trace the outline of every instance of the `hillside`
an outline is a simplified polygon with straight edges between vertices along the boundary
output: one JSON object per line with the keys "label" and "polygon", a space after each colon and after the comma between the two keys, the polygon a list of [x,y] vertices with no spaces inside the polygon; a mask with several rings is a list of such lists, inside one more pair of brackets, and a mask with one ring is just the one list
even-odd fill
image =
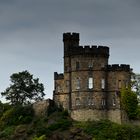
{"label": "hillside", "polygon": [[20,106],[12,107],[8,105],[4,105],[3,111],[1,111],[0,118],[0,140],[54,140],[139,140],[140,138],[140,127],[136,126],[128,125],[121,125],[113,123],[107,120],[96,121],[80,122],[73,121],[69,116],[67,111],[62,110],[55,107],[47,109],[47,113],[48,115],[40,117],[38,117],[34,115],[34,111],[31,106],[26,106],[24,107]]}

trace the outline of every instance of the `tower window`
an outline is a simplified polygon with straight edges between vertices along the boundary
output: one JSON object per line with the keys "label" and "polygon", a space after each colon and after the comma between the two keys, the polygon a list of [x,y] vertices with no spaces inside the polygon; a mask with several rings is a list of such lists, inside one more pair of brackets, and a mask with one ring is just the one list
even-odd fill
{"label": "tower window", "polygon": [[76,80],[76,88],[77,90],[80,89],[80,79],[78,77]]}
{"label": "tower window", "polygon": [[90,77],[88,79],[88,88],[91,89],[93,88],[93,79],[94,78]]}
{"label": "tower window", "polygon": [[80,63],[78,62],[76,62],[76,70],[79,70],[80,66]]}
{"label": "tower window", "polygon": [[105,89],[105,79],[101,79],[101,88],[104,89]]}
{"label": "tower window", "polygon": [[80,99],[78,98],[76,98],[75,105],[78,106],[80,105]]}
{"label": "tower window", "polygon": [[62,89],[60,85],[58,85],[57,88],[57,92],[62,92]]}

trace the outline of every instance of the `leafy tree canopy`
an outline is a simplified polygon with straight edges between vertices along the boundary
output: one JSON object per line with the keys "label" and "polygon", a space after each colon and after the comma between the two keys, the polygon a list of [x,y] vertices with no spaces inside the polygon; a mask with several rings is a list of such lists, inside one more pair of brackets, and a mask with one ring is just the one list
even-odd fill
{"label": "leafy tree canopy", "polygon": [[39,79],[38,78],[34,79],[32,75],[27,71],[23,71],[21,72],[12,74],[10,77],[11,84],[10,85],[5,91],[0,94],[3,96],[5,96],[6,100],[9,100],[12,105],[22,105],[29,104],[35,101],[42,100],[45,95],[44,92],[44,87],[42,83],[39,83]]}
{"label": "leafy tree canopy", "polygon": [[121,99],[122,105],[127,114],[130,120],[131,119],[136,119],[138,111],[138,105],[137,94],[133,91],[132,91],[130,87],[128,88],[122,88],[121,93]]}
{"label": "leafy tree canopy", "polygon": [[138,96],[139,99],[140,97],[140,74],[134,73],[132,73],[131,78],[131,82],[132,88],[136,93]]}

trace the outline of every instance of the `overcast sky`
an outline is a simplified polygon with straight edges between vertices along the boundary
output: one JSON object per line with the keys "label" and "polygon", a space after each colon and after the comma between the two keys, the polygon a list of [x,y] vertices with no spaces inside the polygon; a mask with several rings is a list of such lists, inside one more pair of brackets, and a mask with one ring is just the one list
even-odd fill
{"label": "overcast sky", "polygon": [[9,85],[9,79],[10,75],[16,72],[27,70],[36,77],[38,77],[45,87],[46,98],[52,98],[53,88],[53,74],[55,71],[59,72],[63,72],[63,47],[62,36],[63,32],[80,32],[80,45],[104,45],[110,47],[110,59],[109,61],[112,65],[113,63],[126,64],[130,64],[134,71],[135,72],[140,73],[140,54],[140,0],[0,0],[0,67],[0,92],[5,90]]}

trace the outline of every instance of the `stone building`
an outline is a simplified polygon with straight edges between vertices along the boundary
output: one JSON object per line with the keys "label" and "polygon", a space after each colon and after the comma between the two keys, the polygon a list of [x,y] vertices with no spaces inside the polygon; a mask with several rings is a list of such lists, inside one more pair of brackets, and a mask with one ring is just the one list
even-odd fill
{"label": "stone building", "polygon": [[131,74],[131,70],[129,65],[121,64],[122,65],[116,64],[110,65],[108,64],[109,54],[109,47],[103,46],[79,46],[79,33],[63,33],[64,51],[64,73],[57,74],[59,73],[55,72],[54,75],[54,89],[53,98],[56,104],[59,106],[61,105],[64,109],[67,109],[70,113],[72,118],[80,121],[91,120],[108,119],[114,122],[121,123],[126,120],[126,116],[124,112],[121,108],[120,99],[120,88],[129,86]]}

